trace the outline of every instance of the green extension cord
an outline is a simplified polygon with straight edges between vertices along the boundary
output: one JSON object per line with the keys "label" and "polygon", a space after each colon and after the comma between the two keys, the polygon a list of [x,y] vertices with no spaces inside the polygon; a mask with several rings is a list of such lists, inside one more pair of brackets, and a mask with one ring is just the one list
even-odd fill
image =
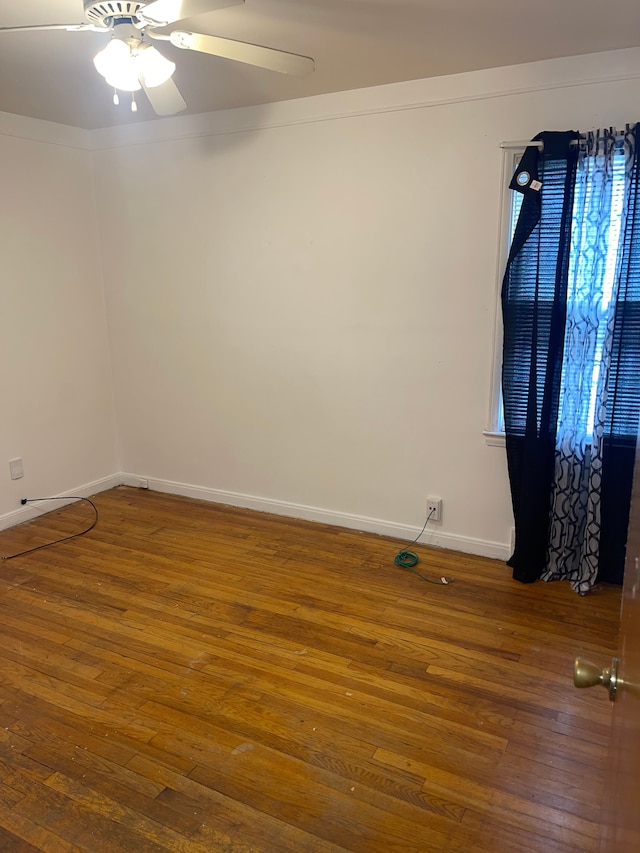
{"label": "green extension cord", "polygon": [[417,565],[419,561],[418,556],[414,552],[403,550],[398,553],[394,559],[395,564],[403,568],[411,568]]}
{"label": "green extension cord", "polygon": [[[394,560],[395,565],[410,571],[425,581],[437,585],[447,585],[452,582],[455,578],[447,578],[443,576],[437,581],[429,578],[423,575],[414,568],[419,562],[419,558],[417,554],[411,551],[403,549],[399,551]],[[419,534],[409,545],[415,544],[420,538],[424,532],[429,521],[434,511],[433,509],[429,514]]]}

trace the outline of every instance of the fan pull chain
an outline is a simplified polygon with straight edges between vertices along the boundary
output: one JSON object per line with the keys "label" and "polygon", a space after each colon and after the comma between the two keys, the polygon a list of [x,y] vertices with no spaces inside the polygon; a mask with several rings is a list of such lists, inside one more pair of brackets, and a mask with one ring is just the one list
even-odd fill
{"label": "fan pull chain", "polygon": [[132,91],[131,111],[135,113],[138,109],[137,103],[135,99],[135,95]]}
{"label": "fan pull chain", "polygon": [[120,104],[120,99],[117,90],[114,88],[113,102],[116,107]]}

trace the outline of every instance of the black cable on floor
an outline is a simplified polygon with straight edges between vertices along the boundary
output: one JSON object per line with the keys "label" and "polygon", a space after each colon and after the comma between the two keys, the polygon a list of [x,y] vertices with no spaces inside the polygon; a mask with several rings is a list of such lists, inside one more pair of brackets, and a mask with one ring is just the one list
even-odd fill
{"label": "black cable on floor", "polygon": [[20,501],[24,505],[28,503],[60,500],[71,501],[83,501],[91,505],[94,511],[94,518],[91,524],[85,529],[78,532],[54,541],[37,546],[9,555],[0,557],[3,561],[26,555],[45,548],[65,542],[86,534],[95,527],[99,519],[98,510],[95,504],[88,498],[76,496],[55,496],[57,497],[39,498],[32,499],[24,498]]}

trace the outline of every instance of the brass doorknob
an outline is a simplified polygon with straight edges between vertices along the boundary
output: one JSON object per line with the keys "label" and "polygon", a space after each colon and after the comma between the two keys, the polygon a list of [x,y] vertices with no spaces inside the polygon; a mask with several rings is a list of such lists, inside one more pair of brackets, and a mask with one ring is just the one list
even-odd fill
{"label": "brass doorknob", "polygon": [[574,685],[579,688],[585,688],[594,686],[599,684],[603,686],[608,690],[609,698],[613,701],[615,697],[618,683],[618,678],[617,674],[618,666],[618,658],[613,658],[610,667],[601,669],[596,665],[579,657],[575,659],[574,668]]}

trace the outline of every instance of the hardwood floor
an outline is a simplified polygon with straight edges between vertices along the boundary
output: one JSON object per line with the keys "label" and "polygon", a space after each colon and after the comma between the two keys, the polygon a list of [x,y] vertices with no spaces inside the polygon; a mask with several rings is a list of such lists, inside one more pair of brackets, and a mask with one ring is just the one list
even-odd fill
{"label": "hardwood floor", "polygon": [[[361,853],[596,853],[598,846],[598,815],[611,709],[605,690],[577,691],[571,684],[576,652],[604,665],[615,651],[621,590],[606,586],[581,599],[565,584],[518,585],[501,562],[421,547],[419,570],[433,577],[456,576],[450,586],[431,585],[393,564],[399,541],[123,487],[96,496],[100,523],[86,536],[0,564],[0,851],[247,853],[335,853],[352,850]],[[90,517],[90,507],[77,504],[0,534],[3,555],[79,530]]]}

